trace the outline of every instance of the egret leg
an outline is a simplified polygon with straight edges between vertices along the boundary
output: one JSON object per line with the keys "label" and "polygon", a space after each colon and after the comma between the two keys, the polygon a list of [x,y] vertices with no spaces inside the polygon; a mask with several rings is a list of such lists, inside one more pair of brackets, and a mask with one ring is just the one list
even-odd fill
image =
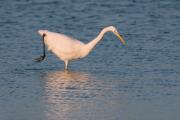
{"label": "egret leg", "polygon": [[65,62],[64,60],[65,66],[65,68],[63,69],[67,70],[68,66],[68,60],[66,60]]}
{"label": "egret leg", "polygon": [[40,62],[44,60],[46,56],[45,47],[45,38],[46,34],[43,34],[43,55],[35,59],[37,61],[35,62]]}

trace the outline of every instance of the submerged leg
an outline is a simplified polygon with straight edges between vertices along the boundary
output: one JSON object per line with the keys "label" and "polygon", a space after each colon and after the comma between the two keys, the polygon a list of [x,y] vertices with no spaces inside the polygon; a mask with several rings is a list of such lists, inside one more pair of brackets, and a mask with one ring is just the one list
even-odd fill
{"label": "submerged leg", "polygon": [[68,66],[68,60],[64,61],[65,64],[64,69],[67,70]]}

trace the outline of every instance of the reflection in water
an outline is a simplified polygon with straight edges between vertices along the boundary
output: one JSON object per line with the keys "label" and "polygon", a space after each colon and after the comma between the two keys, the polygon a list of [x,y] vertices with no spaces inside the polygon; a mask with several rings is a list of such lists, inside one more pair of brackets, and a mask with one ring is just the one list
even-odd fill
{"label": "reflection in water", "polygon": [[83,89],[83,84],[84,86],[89,79],[90,79],[90,75],[85,73],[80,72],[66,71],[56,71],[48,73],[47,73],[44,77],[46,81],[46,88],[50,89],[54,91],[58,91],[64,89],[64,90],[71,89]]}
{"label": "reflection in water", "polygon": [[56,79],[66,81],[69,80],[67,81],[76,80],[87,80],[89,76],[89,74],[87,74],[80,72],[66,71],[54,71],[56,72],[51,72],[46,75],[46,79],[51,80],[58,80]]}
{"label": "reflection in water", "polygon": [[44,75],[45,85],[44,95],[45,99],[44,98],[48,112],[47,110],[46,115],[49,119],[59,119],[61,118],[66,119],[68,114],[73,112],[76,107],[78,110],[79,106],[80,108],[79,103],[90,98],[94,97],[94,94],[92,90],[91,92],[91,88],[88,89],[89,84],[91,87],[91,83],[90,81],[91,77],[89,74],[80,72],[66,71],[53,71],[55,72],[51,72]]}

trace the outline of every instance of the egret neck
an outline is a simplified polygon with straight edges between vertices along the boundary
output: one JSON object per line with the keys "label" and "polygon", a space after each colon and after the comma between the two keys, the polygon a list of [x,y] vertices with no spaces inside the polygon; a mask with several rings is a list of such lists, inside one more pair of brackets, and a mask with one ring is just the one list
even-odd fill
{"label": "egret neck", "polygon": [[101,31],[98,35],[97,37],[96,37],[91,41],[85,45],[82,51],[83,53],[83,57],[87,56],[97,44],[99,42],[103,39],[103,37],[106,32],[110,32],[111,30],[111,28],[110,30],[108,26],[107,28],[105,28],[102,30]]}

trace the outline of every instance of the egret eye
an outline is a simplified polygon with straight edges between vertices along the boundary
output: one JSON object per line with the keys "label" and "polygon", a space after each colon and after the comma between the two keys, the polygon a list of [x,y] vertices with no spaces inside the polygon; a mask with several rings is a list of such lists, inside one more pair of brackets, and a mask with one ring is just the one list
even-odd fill
{"label": "egret eye", "polygon": [[115,33],[117,33],[117,30],[115,29],[112,31]]}

